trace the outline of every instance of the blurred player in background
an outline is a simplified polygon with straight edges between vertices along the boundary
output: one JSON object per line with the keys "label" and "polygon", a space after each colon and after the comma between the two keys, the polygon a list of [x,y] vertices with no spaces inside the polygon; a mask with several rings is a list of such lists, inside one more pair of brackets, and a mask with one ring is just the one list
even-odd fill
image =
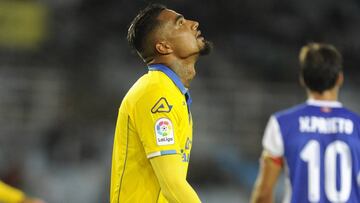
{"label": "blurred player in background", "polygon": [[198,22],[186,19],[180,14],[161,5],[151,4],[139,13],[132,22],[128,31],[128,41],[148,66],[148,72],[137,81],[129,91],[123,100],[119,110],[113,149],[110,199],[111,203],[123,202],[140,203],[180,202],[185,203],[201,202],[197,194],[186,180],[192,142],[192,118],[190,110],[191,98],[188,89],[191,81],[195,75],[195,65],[200,55],[207,54],[211,48],[210,43],[201,36]]}
{"label": "blurred player in background", "polygon": [[263,139],[263,151],[261,159],[261,166],[252,196],[252,203],[262,202],[267,203],[273,202],[273,190],[280,173],[283,168],[287,176],[285,197],[283,202],[300,203],[314,202],[319,203],[360,203],[360,174],[360,119],[358,115],[343,107],[341,103],[337,101],[339,89],[343,83],[342,56],[333,45],[312,43],[302,47],[299,58],[301,70],[300,79],[308,94],[307,102],[275,114],[271,116],[265,131]]}
{"label": "blurred player in background", "polygon": [[3,203],[45,203],[45,202],[39,199],[32,198],[28,197],[21,191],[6,184],[1,181],[0,182],[0,202]]}

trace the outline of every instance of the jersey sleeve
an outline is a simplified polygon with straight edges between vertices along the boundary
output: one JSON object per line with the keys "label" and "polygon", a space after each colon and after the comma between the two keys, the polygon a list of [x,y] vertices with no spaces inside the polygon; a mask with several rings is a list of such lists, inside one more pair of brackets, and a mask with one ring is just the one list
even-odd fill
{"label": "jersey sleeve", "polygon": [[271,156],[276,157],[282,157],[284,154],[284,146],[279,124],[276,117],[275,116],[271,116],[266,126],[262,142],[263,147]]}
{"label": "jersey sleeve", "polygon": [[21,191],[8,185],[1,181],[0,182],[0,202],[22,202],[25,198],[25,194]]}
{"label": "jersey sleeve", "polygon": [[179,112],[180,105],[177,105],[180,98],[175,97],[175,94],[165,89],[158,88],[160,90],[151,91],[143,96],[136,105],[134,114],[135,116],[134,121],[136,130],[143,145],[147,158],[151,158],[164,155],[175,154],[179,154],[180,150],[179,137],[181,133],[180,125],[181,116]]}

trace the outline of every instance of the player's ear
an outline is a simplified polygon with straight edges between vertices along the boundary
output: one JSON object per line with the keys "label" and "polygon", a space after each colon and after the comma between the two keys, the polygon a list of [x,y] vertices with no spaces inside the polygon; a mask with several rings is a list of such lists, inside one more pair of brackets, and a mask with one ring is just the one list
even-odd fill
{"label": "player's ear", "polygon": [[340,72],[338,75],[338,77],[336,81],[336,85],[340,87],[340,85],[341,87],[344,81],[344,77],[343,72]]}
{"label": "player's ear", "polygon": [[169,44],[164,41],[156,43],[155,48],[157,52],[161,55],[165,55],[169,54],[173,52],[173,50]]}

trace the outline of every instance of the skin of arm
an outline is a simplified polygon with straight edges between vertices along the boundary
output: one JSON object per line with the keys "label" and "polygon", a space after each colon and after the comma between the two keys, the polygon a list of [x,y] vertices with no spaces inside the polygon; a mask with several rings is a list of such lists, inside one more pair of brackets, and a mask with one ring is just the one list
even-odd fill
{"label": "skin of arm", "polygon": [[178,153],[173,155],[160,156],[150,159],[151,163],[160,185],[162,193],[167,200],[171,203],[197,203],[201,202],[198,196],[186,179],[186,175],[182,169],[182,163],[181,157]]}
{"label": "skin of arm", "polygon": [[268,152],[265,151],[264,150],[260,159],[260,168],[259,172],[252,194],[251,199],[251,203],[273,203],[273,190],[275,187],[277,181],[282,170],[282,166],[274,161]]}

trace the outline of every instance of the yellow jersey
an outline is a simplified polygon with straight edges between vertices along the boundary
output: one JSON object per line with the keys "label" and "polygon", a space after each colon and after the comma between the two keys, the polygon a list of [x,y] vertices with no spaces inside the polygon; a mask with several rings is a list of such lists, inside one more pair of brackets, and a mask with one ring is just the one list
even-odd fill
{"label": "yellow jersey", "polygon": [[163,203],[167,202],[162,194],[160,186],[151,165],[149,159],[159,156],[174,154],[178,154],[182,156],[183,163],[182,167],[184,178],[186,179],[192,141],[192,119],[190,111],[191,98],[189,93],[182,83],[180,79],[172,70],[162,64],[149,65],[149,72],[143,76],[136,82],[123,99],[119,110],[114,139],[112,163],[110,198],[110,203]]}
{"label": "yellow jersey", "polygon": [[21,191],[8,185],[1,181],[0,182],[0,202],[5,203],[15,203],[22,202],[25,198],[25,194]]}

